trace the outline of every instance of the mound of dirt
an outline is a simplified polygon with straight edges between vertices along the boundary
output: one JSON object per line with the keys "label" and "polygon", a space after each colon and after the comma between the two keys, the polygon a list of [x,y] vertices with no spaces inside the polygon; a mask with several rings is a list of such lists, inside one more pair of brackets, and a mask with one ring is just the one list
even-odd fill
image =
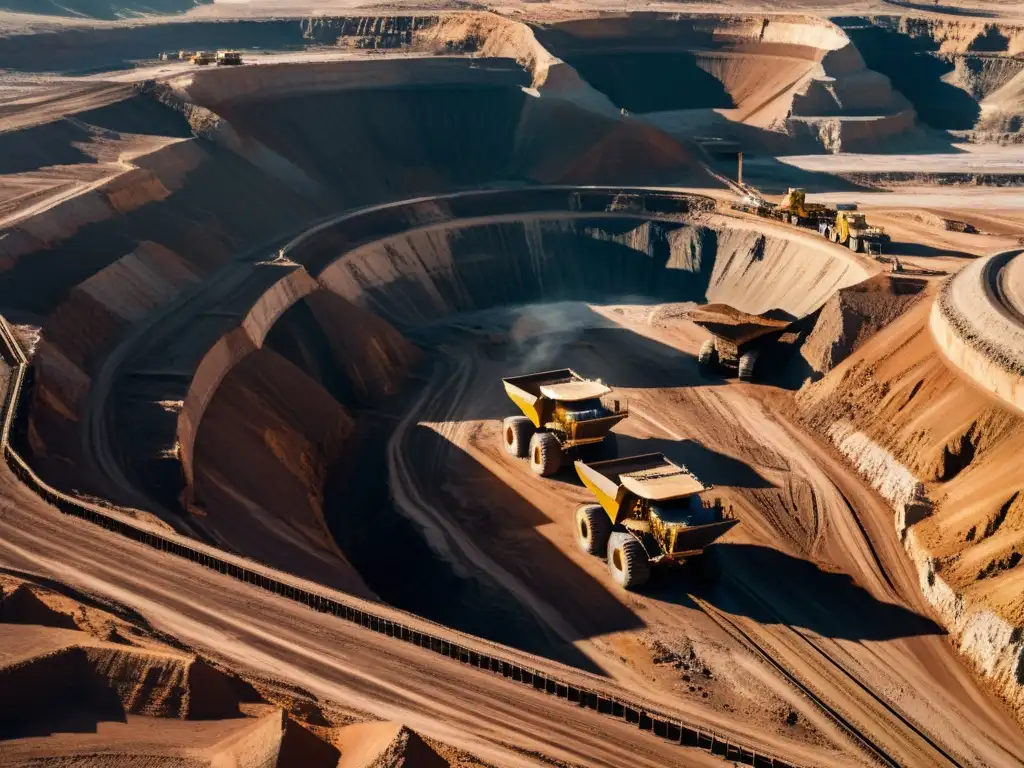
{"label": "mound of dirt", "polygon": [[360,723],[337,731],[336,742],[341,751],[341,759],[338,763],[338,768],[448,768],[450,764],[428,745],[418,734],[398,722]]}
{"label": "mound of dirt", "polygon": [[34,625],[64,629],[78,629],[76,623],[70,615],[56,610],[41,600],[29,586],[23,583],[15,585],[10,592],[6,592],[0,583],[0,623]]}
{"label": "mound of dirt", "polygon": [[[240,768],[322,768],[337,766],[340,753],[329,741],[330,728],[305,727],[265,700],[249,683],[183,650],[171,648],[153,636],[143,619],[122,606],[101,604],[61,584],[42,585],[6,575],[0,577],[4,599],[0,606],[0,712],[0,766],[99,765],[138,765],[195,768],[231,765]],[[271,686],[267,695],[295,712],[305,709],[294,700],[295,690],[283,696]],[[415,744],[405,753],[419,754]]]}
{"label": "mound of dirt", "polygon": [[926,287],[926,282],[916,279],[879,275],[863,282],[839,290],[821,309],[813,329],[801,347],[801,354],[813,371],[822,374],[827,373],[857,350],[875,333],[888,325],[918,300]]}

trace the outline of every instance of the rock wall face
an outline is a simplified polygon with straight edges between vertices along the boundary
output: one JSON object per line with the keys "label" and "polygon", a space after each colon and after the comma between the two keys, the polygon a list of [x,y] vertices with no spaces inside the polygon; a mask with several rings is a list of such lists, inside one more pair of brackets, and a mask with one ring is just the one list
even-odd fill
{"label": "rock wall face", "polygon": [[340,456],[353,429],[353,419],[331,395],[284,358],[265,347],[246,356],[223,378],[206,411],[194,448],[194,483],[187,488],[186,510],[202,517],[201,527],[223,546],[270,564],[278,564],[299,575],[362,596],[372,596],[335,545],[323,519],[323,490],[328,466]]}
{"label": "rock wall face", "polygon": [[[906,514],[906,504],[924,500],[928,508],[914,510],[905,527],[904,542],[920,573],[922,590],[938,611],[963,652],[1019,711],[1024,704],[1024,691],[1019,672],[1024,659],[1020,636],[1024,622],[1024,547],[1024,474],[1019,458],[1024,447],[1024,420],[967,383],[943,361],[927,326],[931,302],[921,302],[875,336],[819,382],[806,388],[799,399],[810,423],[835,440],[842,451],[892,501],[898,513]],[[921,488],[906,490],[916,482]]]}
{"label": "rock wall face", "polygon": [[962,137],[978,141],[1019,142],[1024,112],[1024,87],[1018,55],[1024,47],[1024,26],[987,21],[895,16],[878,17],[838,19],[837,23],[848,33],[863,55],[868,66],[890,78],[894,87],[909,99],[921,121],[934,128],[953,131]]}
{"label": "rock wall face", "polygon": [[429,228],[356,249],[326,268],[321,279],[332,292],[387,319],[398,328],[411,328],[455,313],[505,304],[569,300],[596,300],[640,295],[670,301],[724,301],[754,313],[780,308],[799,318],[818,308],[835,289],[858,282],[867,275],[864,267],[837,249],[828,248],[817,238],[789,238],[762,234],[758,229],[734,219],[713,218],[699,225],[579,216]]}

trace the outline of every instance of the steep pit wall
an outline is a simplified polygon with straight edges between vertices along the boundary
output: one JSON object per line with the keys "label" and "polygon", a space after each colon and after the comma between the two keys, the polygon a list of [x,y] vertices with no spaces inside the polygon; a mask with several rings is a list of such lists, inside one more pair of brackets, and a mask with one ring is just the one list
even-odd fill
{"label": "steep pit wall", "polygon": [[726,16],[641,13],[624,17],[579,20],[537,27],[538,40],[616,105],[677,136],[712,135],[731,138],[759,146],[794,150],[796,144],[821,147],[834,151],[869,145],[914,128],[914,113],[907,101],[892,89],[886,76],[866,69],[862,58],[844,33],[826,20],[799,16]]}
{"label": "steep pit wall", "polygon": [[1024,26],[981,20],[896,16],[837,18],[836,23],[845,30],[861,52],[868,66],[890,78],[894,86],[910,100],[921,121],[933,128],[952,131],[960,136],[978,141],[1018,141],[1024,119],[1024,83],[1019,55],[1024,49]]}
{"label": "steep pit wall", "polygon": [[[196,364],[174,434],[157,431],[166,443],[174,440],[185,478],[183,497],[206,516],[194,521],[202,530],[249,552],[265,546],[258,541],[241,544],[238,521],[255,515],[260,528],[285,526],[310,543],[323,528],[322,468],[360,448],[351,441],[348,414],[402,388],[402,379],[421,356],[401,334],[458,314],[505,305],[568,300],[606,300],[639,295],[669,301],[729,301],[752,313],[780,308],[798,317],[816,310],[834,290],[863,280],[868,269],[842,248],[783,229],[764,235],[763,226],[711,214],[663,218],[654,213],[598,212],[570,190],[554,189],[451,197],[387,208],[387,221],[380,210],[346,217],[284,250],[288,257],[321,269],[315,282],[299,269],[306,292],[272,288],[275,322],[256,344],[232,344],[240,331],[227,331]],[[144,411],[136,409],[118,438],[121,453],[143,458],[162,449],[128,430],[128,422],[146,423]],[[401,233],[344,249],[338,243],[367,227],[361,218],[378,218],[376,227],[405,229],[413,221],[426,222]],[[562,205],[591,210],[502,214],[503,207],[552,204],[558,194]],[[457,204],[480,213],[490,204],[496,213],[434,224]],[[283,380],[277,390],[309,394],[281,395],[281,401],[253,393],[269,377]],[[277,536],[267,557],[283,558],[292,544]],[[315,430],[338,424],[330,441]],[[621,205],[619,195],[607,194],[605,206]],[[203,350],[198,334],[189,342],[194,351]],[[245,450],[229,452],[227,446],[245,442]],[[645,193],[648,204],[658,202],[658,193]],[[253,480],[252,466],[260,466],[260,481]],[[294,450],[280,451],[274,444],[291,444]],[[183,359],[172,348],[170,358]]]}
{"label": "steep pit wall", "polygon": [[944,359],[929,330],[930,301],[921,301],[876,335],[820,381],[806,389],[798,398],[810,424],[825,434],[893,505],[896,525],[919,572],[921,588],[950,631],[951,637],[965,656],[1019,712],[1024,711],[1022,628],[1024,624],[1024,569],[1019,565],[1024,553],[1024,478],[1019,457],[1024,449],[1024,420],[963,379]]}
{"label": "steep pit wall", "polygon": [[[200,282],[235,258],[260,259],[281,238],[302,229],[328,212],[403,197],[515,180],[596,182],[601,180],[699,184],[709,179],[682,145],[655,129],[619,119],[597,117],[568,101],[525,94],[531,76],[510,61],[438,59],[419,61],[335,62],[325,65],[248,67],[200,72],[180,89],[148,88],[107,117],[100,127],[134,127],[144,114],[161,116],[153,125],[191,126],[200,136],[132,160],[137,169],[108,184],[22,221],[2,239],[7,269],[0,284],[0,303],[9,314],[44,326],[31,424],[32,444],[38,455],[50,457],[51,478],[100,494],[88,470],[68,478],[87,462],[80,426],[86,395],[117,339],[194,288],[189,272]],[[181,398],[143,375],[124,391],[142,396],[173,415]],[[180,366],[147,359],[134,370],[174,377]],[[125,282],[121,277],[134,270],[141,252],[161,262]],[[67,149],[67,142],[52,142],[55,163]],[[264,267],[255,267],[252,276],[259,294]],[[121,304],[134,308],[125,318],[108,307]]]}

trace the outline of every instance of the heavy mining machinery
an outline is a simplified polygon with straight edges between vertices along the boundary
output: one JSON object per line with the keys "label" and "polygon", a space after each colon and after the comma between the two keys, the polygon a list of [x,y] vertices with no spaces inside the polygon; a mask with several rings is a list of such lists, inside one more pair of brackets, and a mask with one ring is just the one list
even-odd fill
{"label": "heavy mining machinery", "polygon": [[704,341],[699,352],[698,361],[702,369],[709,370],[720,368],[735,370],[741,381],[753,381],[758,359],[764,348],[778,340],[793,324],[789,318],[776,317],[769,313],[758,315],[749,314],[725,304],[710,304],[691,310],[688,314],[689,319],[711,333],[711,338]]}
{"label": "heavy mining machinery", "polygon": [[882,228],[868,225],[864,214],[857,211],[857,204],[838,204],[834,208],[823,204],[807,202],[805,189],[791,187],[778,205],[766,200],[748,187],[748,195],[731,206],[735,209],[765,218],[814,229],[833,242],[849,246],[851,251],[880,255],[891,239]]}
{"label": "heavy mining machinery", "polygon": [[818,227],[821,234],[835,243],[846,245],[851,251],[858,252],[863,251],[870,254],[881,254],[884,246],[890,242],[890,238],[881,227],[868,225],[864,214],[858,211],[856,204],[841,204],[836,207],[834,219],[820,222]]}
{"label": "heavy mining machinery", "polygon": [[632,589],[642,586],[649,578],[652,566],[664,561],[681,561],[697,557],[713,542],[722,536],[738,522],[735,518],[726,517],[720,503],[706,506],[699,494],[709,489],[685,467],[674,463],[658,452],[642,455],[589,463],[581,460],[575,462],[576,471],[584,484],[600,503],[578,507],[575,515],[577,543],[587,553],[606,558],[612,578],[623,588]]}
{"label": "heavy mining machinery", "polygon": [[512,456],[529,459],[532,471],[541,476],[551,476],[561,468],[564,454],[577,454],[584,449],[592,450],[603,449],[605,453],[612,453],[614,446],[614,436],[609,434],[612,427],[628,416],[628,409],[618,400],[609,400],[611,389],[599,381],[586,379],[569,368],[504,378],[503,382],[507,394],[524,415],[505,418],[501,438],[505,449]]}
{"label": "heavy mining machinery", "polygon": [[216,58],[213,53],[205,51],[196,51],[191,58],[191,63],[200,66],[206,66],[215,62]]}
{"label": "heavy mining machinery", "polygon": [[830,218],[834,211],[825,205],[806,202],[806,190],[800,188],[789,188],[779,205],[769,202],[755,192],[750,192],[744,199],[732,205],[733,209],[755,214],[761,217],[801,226],[817,227],[820,220]]}
{"label": "heavy mining machinery", "polygon": [[224,66],[241,65],[243,62],[241,53],[239,51],[231,50],[222,50],[217,52],[216,57],[216,62],[217,66]]}

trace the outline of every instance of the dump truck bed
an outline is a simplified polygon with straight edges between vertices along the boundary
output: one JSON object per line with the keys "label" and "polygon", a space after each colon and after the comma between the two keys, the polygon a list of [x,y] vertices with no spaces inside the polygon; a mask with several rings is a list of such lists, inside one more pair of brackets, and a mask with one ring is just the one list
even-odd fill
{"label": "dump truck bed", "polygon": [[[573,404],[598,399],[611,392],[610,388],[600,382],[586,379],[569,368],[503,378],[503,383],[507,394],[537,429],[558,415],[556,409],[571,410]],[[594,414],[578,420],[565,418],[563,426],[570,444],[584,444],[601,441],[614,424],[626,417],[627,411],[620,409],[617,401],[610,406],[600,406],[608,412],[603,417]],[[590,413],[585,408],[582,413]]]}
{"label": "dump truck bed", "polygon": [[766,335],[783,332],[792,324],[790,320],[772,317],[767,313],[760,315],[749,314],[725,304],[711,304],[689,311],[688,316],[691,321],[707,330],[715,336],[734,345],[738,348],[746,345]]}
{"label": "dump truck bed", "polygon": [[630,494],[654,501],[681,498],[707,490],[709,486],[704,485],[684,467],[675,464],[659,453],[648,454],[604,461],[593,462],[575,461],[575,467],[581,479],[616,524],[619,520],[620,508]]}

